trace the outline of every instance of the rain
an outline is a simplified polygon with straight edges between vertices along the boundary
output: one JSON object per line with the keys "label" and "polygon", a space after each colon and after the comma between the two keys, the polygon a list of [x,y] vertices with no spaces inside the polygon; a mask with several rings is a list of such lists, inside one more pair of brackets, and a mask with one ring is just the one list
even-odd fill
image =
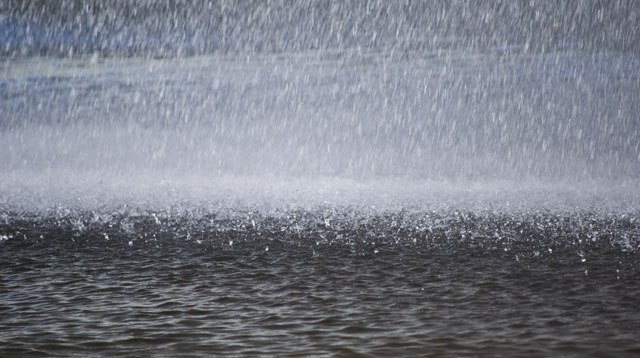
{"label": "rain", "polygon": [[626,355],[637,351],[640,234],[640,3],[633,1],[496,1],[256,0],[236,1],[6,0],[0,3],[0,277],[0,355],[311,355]]}

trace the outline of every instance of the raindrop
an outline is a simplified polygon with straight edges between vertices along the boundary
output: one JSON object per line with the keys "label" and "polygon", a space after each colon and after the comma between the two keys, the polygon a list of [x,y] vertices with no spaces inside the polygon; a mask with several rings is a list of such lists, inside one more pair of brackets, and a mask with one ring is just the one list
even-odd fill
{"label": "raindrop", "polygon": [[579,252],[578,250],[578,255],[580,258],[581,262],[586,262],[586,256],[582,250],[580,250]]}

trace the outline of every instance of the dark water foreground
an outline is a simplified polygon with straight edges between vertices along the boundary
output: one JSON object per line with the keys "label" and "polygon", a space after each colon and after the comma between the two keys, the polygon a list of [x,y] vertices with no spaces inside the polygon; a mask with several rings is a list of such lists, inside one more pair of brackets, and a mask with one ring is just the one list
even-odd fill
{"label": "dark water foreground", "polygon": [[321,209],[278,212],[238,211],[222,215],[215,213],[124,212],[106,215],[94,211],[50,214],[3,211],[0,223],[0,348],[1,356],[58,355],[144,356],[223,355],[374,356],[394,355],[553,356],[637,356],[640,352],[640,223],[636,212],[618,212],[530,210],[519,212],[400,211],[372,214],[349,209]]}

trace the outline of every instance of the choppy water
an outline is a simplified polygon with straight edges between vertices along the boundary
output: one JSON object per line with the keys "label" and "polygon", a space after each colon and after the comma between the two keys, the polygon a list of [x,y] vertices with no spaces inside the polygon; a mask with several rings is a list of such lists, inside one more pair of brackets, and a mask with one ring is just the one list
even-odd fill
{"label": "choppy water", "polygon": [[[378,184],[367,186],[341,182],[312,193],[298,194],[299,200],[276,201],[276,195],[236,194],[232,198],[184,203],[175,199],[188,197],[181,193],[151,204],[139,198],[88,201],[72,199],[57,207],[38,204],[34,195],[28,209],[15,205],[0,216],[1,301],[2,352],[6,355],[210,355],[386,355],[402,353],[407,355],[542,356],[633,356],[639,354],[640,302],[640,225],[637,194],[627,188],[594,191],[544,188],[515,190],[504,185],[497,189],[438,187],[433,191],[408,188],[413,197],[409,200],[397,186],[386,198]],[[297,182],[285,186],[295,191]]]}
{"label": "choppy water", "polygon": [[[431,235],[418,229],[393,229],[392,217],[369,217],[354,228],[319,229],[305,227],[301,233],[280,227],[290,222],[264,218],[257,229],[211,229],[192,233],[192,238],[170,238],[163,228],[138,231],[148,239],[134,235],[102,234],[111,230],[99,224],[81,235],[50,223],[22,221],[11,226],[21,232],[2,242],[2,351],[6,354],[112,355],[257,354],[287,355],[291,354],[382,355],[397,352],[412,355],[466,354],[481,355],[636,355],[640,348],[638,337],[638,242],[630,248],[613,245],[606,235],[591,242],[588,231],[576,234],[585,240],[581,243],[562,229],[563,222],[590,221],[602,230],[638,230],[638,225],[623,219],[617,226],[615,217],[600,221],[591,216],[573,217],[546,213],[514,219],[508,226],[526,231],[503,239],[472,237],[464,240],[459,233],[474,225],[505,226],[503,218],[478,218],[465,220],[455,216],[444,216],[450,222]],[[152,217],[141,217],[137,219],[153,228]],[[556,232],[554,239],[544,240],[546,230]],[[25,240],[20,234],[35,235]]]}

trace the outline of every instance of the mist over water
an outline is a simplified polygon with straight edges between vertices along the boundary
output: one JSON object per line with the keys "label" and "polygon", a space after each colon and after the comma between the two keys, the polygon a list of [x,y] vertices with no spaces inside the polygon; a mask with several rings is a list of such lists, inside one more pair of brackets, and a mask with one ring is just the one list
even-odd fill
{"label": "mist over water", "polygon": [[269,175],[304,177],[332,176],[362,179],[385,177],[408,177],[414,179],[473,180],[478,179],[625,179],[637,177],[639,160],[638,95],[640,91],[637,59],[628,54],[576,53],[527,54],[473,53],[443,51],[407,54],[343,52],[313,52],[273,55],[211,55],[188,58],[151,60],[129,59],[31,59],[6,64],[3,139],[10,154],[5,169],[69,169],[131,174],[145,170],[159,170],[174,174],[223,175]]}
{"label": "mist over water", "polygon": [[559,6],[526,2],[501,3],[433,2],[355,2],[348,4],[329,2],[249,2],[233,5],[223,1],[192,4],[172,4],[104,2],[88,5],[78,2],[6,4],[2,21],[6,43],[3,63],[2,140],[8,153],[3,170],[70,171],[96,171],[107,178],[115,174],[132,175],[148,170],[178,176],[269,175],[284,177],[377,179],[392,177],[455,181],[540,179],[550,181],[628,180],[638,178],[640,150],[638,111],[639,78],[635,26],[626,25],[639,11],[633,2],[566,4]]}
{"label": "mist over water", "polygon": [[599,2],[335,1],[155,2],[6,1],[0,4],[0,307],[0,354],[73,354],[140,355],[156,349],[160,355],[259,354],[366,355],[403,354],[506,355],[637,355],[640,224],[640,72],[638,3],[630,1]]}

